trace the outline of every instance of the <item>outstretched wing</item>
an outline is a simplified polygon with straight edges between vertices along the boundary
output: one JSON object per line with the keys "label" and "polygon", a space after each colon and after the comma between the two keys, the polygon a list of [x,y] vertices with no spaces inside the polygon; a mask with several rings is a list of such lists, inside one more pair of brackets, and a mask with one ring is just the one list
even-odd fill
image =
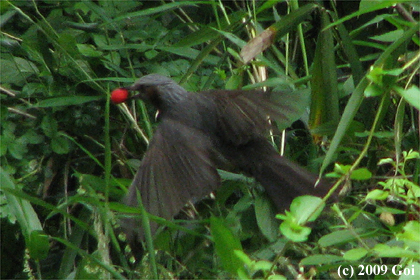
{"label": "outstretched wing", "polygon": [[[204,133],[199,130],[186,126],[181,123],[171,119],[164,119],[159,125],[137,172],[125,200],[126,205],[137,207],[137,191],[140,191],[144,207],[150,214],[169,219],[176,215],[187,202],[192,199],[200,199],[217,188],[221,180],[211,159],[212,143]],[[128,230],[128,238],[134,233],[130,230],[139,229],[139,221],[131,219],[125,226]],[[156,224],[151,228],[156,229]]]}
{"label": "outstretched wing", "polygon": [[223,138],[237,145],[246,143],[256,135],[261,135],[268,131],[268,117],[276,121],[277,127],[281,130],[289,126],[296,120],[301,117],[303,113],[309,105],[309,90],[301,90],[285,92],[276,91],[270,92],[266,92],[254,90],[248,91],[240,90],[226,91],[210,91],[205,93],[210,94],[214,94],[218,97],[214,99],[217,103],[219,127]]}

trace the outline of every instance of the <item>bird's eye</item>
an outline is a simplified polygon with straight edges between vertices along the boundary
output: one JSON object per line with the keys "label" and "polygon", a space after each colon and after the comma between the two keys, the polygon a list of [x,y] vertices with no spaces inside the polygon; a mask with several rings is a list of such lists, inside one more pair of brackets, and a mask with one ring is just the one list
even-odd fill
{"label": "bird's eye", "polygon": [[147,91],[152,87],[148,85],[140,85],[138,89],[138,91],[146,92]]}

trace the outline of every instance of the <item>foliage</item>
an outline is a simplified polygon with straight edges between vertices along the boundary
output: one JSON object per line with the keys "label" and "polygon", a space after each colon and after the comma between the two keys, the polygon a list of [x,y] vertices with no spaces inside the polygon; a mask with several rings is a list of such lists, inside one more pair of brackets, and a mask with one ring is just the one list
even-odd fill
{"label": "foliage", "polygon": [[[417,279],[420,274],[419,221],[420,174],[419,130],[420,89],[414,84],[419,84],[419,7],[416,2],[404,1],[262,1],[53,1],[1,1],[1,93],[0,174],[1,182],[2,278],[98,278],[193,278],[338,279],[342,267],[365,268],[364,275],[354,275],[351,279]],[[325,205],[328,199],[298,198],[282,218],[281,227],[268,200],[253,181],[243,175],[219,171],[224,181],[214,199],[208,198],[189,208],[174,222],[149,217],[168,227],[145,245],[149,250],[128,247],[118,225],[119,219],[128,215],[145,216],[142,212],[119,203],[144,152],[155,125],[153,110],[140,102],[110,107],[108,94],[112,89],[129,84],[138,77],[150,73],[170,76],[192,91],[214,88],[246,88],[267,86],[279,89],[311,89],[311,112],[287,130],[288,144],[285,148],[280,136],[274,129],[273,144],[285,150],[286,155],[315,171],[319,170],[335,180],[334,189],[343,188],[340,202]],[[397,275],[405,268],[408,274]]]}

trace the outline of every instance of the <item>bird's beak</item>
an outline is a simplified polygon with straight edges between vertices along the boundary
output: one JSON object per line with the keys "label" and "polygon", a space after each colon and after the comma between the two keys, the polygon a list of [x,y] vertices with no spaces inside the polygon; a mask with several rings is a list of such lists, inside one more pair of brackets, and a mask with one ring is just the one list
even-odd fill
{"label": "bird's beak", "polygon": [[[141,98],[142,94],[140,91],[139,93],[132,95],[125,100],[127,101],[135,99]],[[123,87],[123,89],[126,89],[131,95],[132,93],[137,91],[138,90],[134,89],[134,86],[130,86],[128,87]]]}

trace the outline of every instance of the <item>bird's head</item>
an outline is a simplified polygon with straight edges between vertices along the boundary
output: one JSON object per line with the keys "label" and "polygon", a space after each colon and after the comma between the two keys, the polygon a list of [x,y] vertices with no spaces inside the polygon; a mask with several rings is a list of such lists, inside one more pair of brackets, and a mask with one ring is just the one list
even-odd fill
{"label": "bird's head", "polygon": [[[149,102],[159,109],[176,103],[188,96],[188,92],[174,81],[167,77],[156,74],[149,74],[138,79],[133,85],[126,87],[117,89],[112,92],[111,99],[115,104],[121,103],[129,100],[138,98],[144,101]],[[128,98],[128,92],[139,92],[136,94]]]}

